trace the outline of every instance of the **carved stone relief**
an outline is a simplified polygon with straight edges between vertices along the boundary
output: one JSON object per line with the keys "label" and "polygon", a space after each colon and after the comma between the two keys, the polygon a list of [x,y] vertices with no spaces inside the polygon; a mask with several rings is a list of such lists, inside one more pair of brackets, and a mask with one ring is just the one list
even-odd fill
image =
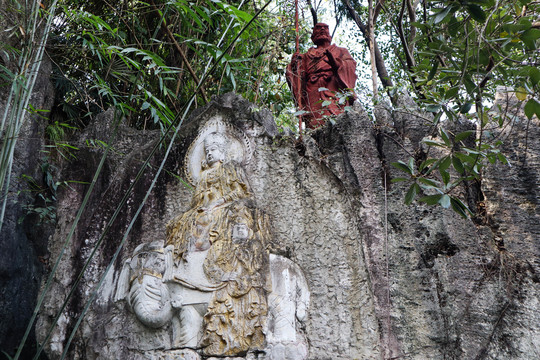
{"label": "carved stone relief", "polygon": [[138,246],[130,259],[125,262],[118,282],[115,301],[125,299],[141,323],[150,328],[160,328],[170,324],[173,349],[182,349],[186,353],[179,358],[191,358],[219,356],[244,356],[268,359],[306,359],[308,354],[307,342],[302,334],[302,323],[306,318],[309,305],[309,291],[301,269],[291,260],[267,252],[271,235],[268,216],[257,207],[245,171],[245,166],[251,160],[252,148],[250,140],[241,130],[215,116],[204,125],[187,152],[185,164],[186,176],[195,188],[189,210],[171,219],[166,226],[167,237],[163,243],[149,243]]}

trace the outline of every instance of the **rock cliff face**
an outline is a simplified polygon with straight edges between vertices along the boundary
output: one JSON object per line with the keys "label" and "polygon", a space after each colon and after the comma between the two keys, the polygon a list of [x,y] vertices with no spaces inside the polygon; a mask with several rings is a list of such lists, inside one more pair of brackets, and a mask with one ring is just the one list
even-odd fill
{"label": "rock cliff face", "polygon": [[[42,199],[35,199],[36,188],[44,187],[43,157],[45,157],[45,140],[43,135],[46,125],[38,115],[27,115],[22,124],[14,152],[9,191],[6,206],[4,221],[0,234],[0,350],[10,354],[16,349],[24,333],[35,306],[44,269],[43,264],[47,254],[47,241],[53,229],[49,226],[38,228],[39,216],[26,210],[32,206],[43,207]],[[8,1],[0,0],[0,43],[2,47],[0,54],[0,64],[16,73],[17,67],[17,59],[9,56],[9,47],[20,48],[17,37],[12,35],[7,29],[19,24],[22,14],[10,10],[11,5]],[[53,106],[54,92],[49,79],[51,65],[46,59],[41,66],[30,102],[35,108],[46,112]],[[0,116],[4,116],[11,86],[2,85],[0,89]],[[32,332],[23,355],[33,353],[36,342]],[[0,128],[0,148],[4,143],[7,134]]]}
{"label": "rock cliff face", "polygon": [[[207,107],[197,111],[181,130],[165,168],[110,271],[104,275],[165,153],[162,146],[153,154],[159,134],[120,127],[115,139],[109,133],[112,114],[104,113],[81,137],[81,150],[76,161],[64,166],[63,179],[79,181],[59,194],[56,232],[49,246],[51,260],[58,257],[102,154],[102,149],[85,147],[84,139],[104,140],[113,146],[73,236],[67,247],[47,296],[37,328],[38,340],[47,343],[46,352],[52,360],[60,357],[81,313],[86,314],[71,343],[68,359],[130,359],[157,358],[173,347],[169,327],[148,330],[138,321],[123,302],[113,302],[115,287],[124,261],[140,243],[165,240],[165,222],[189,208],[191,192],[175,175],[183,176],[184,157],[201,124],[217,113],[250,136],[255,146],[253,158],[246,170],[258,207],[265,210],[272,222],[272,251],[293,260],[304,272],[311,294],[311,303],[304,331],[309,344],[309,359],[531,359],[540,357],[539,214],[537,180],[540,171],[538,121],[518,121],[502,130],[512,167],[489,166],[477,191],[468,191],[470,203],[479,203],[486,212],[475,222],[461,218],[449,210],[420,205],[403,205],[404,185],[390,184],[390,179],[399,175],[389,163],[422,153],[421,141],[426,128],[409,100],[402,101],[401,110],[390,113],[378,108],[376,128],[362,109],[338,117],[336,125],[329,125],[299,140],[279,135],[270,114],[229,93],[212,101]],[[49,333],[49,327],[95,247],[96,251],[65,309],[60,312],[58,326]],[[147,156],[151,160],[139,180],[135,177]],[[103,282],[91,304],[87,307],[99,282]],[[123,200],[127,203],[115,214]],[[134,190],[124,197],[131,185]]]}

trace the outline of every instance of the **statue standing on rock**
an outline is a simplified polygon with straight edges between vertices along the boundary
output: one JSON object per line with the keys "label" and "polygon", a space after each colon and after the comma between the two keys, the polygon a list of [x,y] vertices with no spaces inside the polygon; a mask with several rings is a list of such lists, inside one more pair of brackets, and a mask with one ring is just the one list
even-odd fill
{"label": "statue standing on rock", "polygon": [[[316,23],[311,38],[316,47],[311,48],[304,54],[294,53],[291,62],[287,67],[286,76],[294,97],[300,110],[307,111],[301,116],[308,129],[315,129],[325,124],[325,117],[338,115],[344,111],[345,106],[352,105],[355,98],[353,90],[356,82],[356,62],[351,56],[347,49],[331,44],[332,37],[330,35],[328,25],[323,23]],[[343,93],[350,92],[349,96]]]}

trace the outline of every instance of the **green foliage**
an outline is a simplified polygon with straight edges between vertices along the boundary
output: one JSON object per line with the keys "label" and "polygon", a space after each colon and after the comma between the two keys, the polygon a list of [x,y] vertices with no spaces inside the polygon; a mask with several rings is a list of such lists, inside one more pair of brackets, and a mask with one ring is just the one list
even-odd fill
{"label": "green foliage", "polygon": [[[499,151],[500,141],[493,144],[483,143],[480,138],[472,142],[470,140],[475,135],[475,131],[469,130],[456,134],[448,133],[441,127],[439,136],[442,141],[435,139],[424,139],[423,142],[429,147],[439,148],[441,156],[432,158],[429,157],[421,162],[416,170],[415,160],[411,157],[407,163],[400,161],[391,164],[407,174],[409,178],[395,178],[391,182],[411,181],[412,183],[405,197],[405,202],[410,205],[417,194],[429,194],[420,198],[419,201],[432,205],[439,204],[445,208],[451,207],[464,218],[473,212],[459,199],[459,195],[453,195],[464,181],[469,181],[480,178],[482,169],[486,162],[508,164],[506,157]],[[471,143],[475,146],[466,145]]]}
{"label": "green foliage", "polygon": [[[0,123],[0,134],[2,134],[2,141],[0,147],[0,230],[2,226],[8,198],[14,151],[21,128],[26,117],[33,108],[29,103],[37,80],[57,2],[53,1],[48,12],[42,11],[38,2],[34,2],[30,5],[17,2],[11,3],[6,12],[14,16],[8,20],[6,16],[6,23],[12,21],[15,26],[8,30],[10,37],[18,33],[12,29],[16,28],[21,33],[22,37],[19,42],[20,47],[1,44],[1,48],[4,56],[9,59],[10,55],[17,54],[17,65],[11,64],[12,71],[9,66],[2,65],[0,69],[1,77],[5,80],[11,81],[9,94],[3,110],[2,119]],[[23,24],[17,24],[17,19],[24,19]],[[38,24],[41,24],[41,31],[36,31]]]}
{"label": "green foliage", "polygon": [[[27,48],[21,50],[1,44],[2,59],[21,58],[22,73],[0,63],[0,82],[12,86],[15,102],[12,128],[16,129],[25,112],[48,117],[47,134],[50,146],[68,159],[77,150],[68,141],[71,132],[85,126],[89,118],[111,107],[122,113],[127,125],[142,129],[160,129],[167,135],[177,119],[184,119],[196,91],[196,106],[203,105],[210,96],[234,90],[249,100],[271,108],[281,126],[295,129],[297,121],[290,92],[283,76],[289,55],[294,52],[293,3],[277,0],[274,11],[262,13],[244,32],[239,33],[253,18],[261,2],[206,0],[143,1],[115,2],[62,0],[59,14],[33,9],[34,25],[41,15],[53,27],[47,51],[53,62],[53,78],[56,91],[55,107],[49,115],[27,104],[35,78],[32,72],[23,72],[39,63],[44,46],[32,48],[37,43],[28,28],[11,27],[5,32],[12,36],[20,36]],[[488,112],[497,85],[513,86],[518,98],[525,103],[524,111],[528,118],[540,115],[538,53],[540,31],[534,23],[539,4],[524,0],[518,5],[511,1],[477,0],[421,0],[413,16],[399,20],[401,1],[385,2],[376,31],[377,35],[389,35],[386,40],[379,39],[383,56],[388,62],[391,75],[400,86],[407,85],[427,112],[433,113],[433,126],[439,129],[436,136],[423,141],[431,149],[423,159],[410,159],[392,164],[405,175],[391,181],[408,183],[405,201],[408,205],[415,200],[453,210],[465,218],[472,213],[460,198],[459,186],[464,182],[480,178],[485,163],[509,163],[499,149],[500,142],[488,142],[484,132],[488,127],[503,126],[504,119]],[[26,208],[44,222],[54,221],[56,190],[63,184],[53,180],[51,168],[44,162],[45,189],[29,177],[25,178],[39,201]],[[111,146],[101,141],[88,139],[87,145],[104,149],[104,154],[64,244],[64,249],[70,241]],[[106,233],[130,195],[131,187],[115,211],[64,302],[65,306]],[[1,190],[11,165],[10,155],[16,138],[14,130],[2,152]],[[464,116],[479,125],[479,131],[450,132],[448,125]],[[52,270],[31,322],[34,321],[61,257]],[[302,24],[301,45],[309,48],[309,26]],[[401,43],[395,32],[398,25],[403,25],[408,44]],[[414,60],[410,67],[403,61],[408,47]],[[367,8],[355,1],[359,15],[366,16]],[[32,324],[30,324],[15,358],[18,358]],[[134,180],[133,187],[148,165],[148,159]],[[72,332],[72,337],[92,299],[90,299]],[[19,12],[24,11],[24,3],[15,1]],[[212,63],[217,63],[213,71],[206,73]],[[121,243],[128,237],[132,222]],[[62,356],[66,356],[71,336]],[[347,93],[338,100],[346,102]],[[120,250],[120,244],[111,264]]]}
{"label": "green foliage", "polygon": [[[439,130],[436,136],[424,140],[428,155],[426,159],[392,164],[408,176],[396,181],[411,181],[404,201],[409,204],[416,199],[431,205],[438,204],[465,216],[471,213],[464,204],[457,187],[465,181],[481,179],[482,169],[487,163],[509,164],[499,148],[501,143],[488,135],[495,128],[502,127],[507,119],[502,115],[491,109],[497,90],[515,91],[516,96],[524,105],[525,114],[529,119],[540,114],[540,50],[540,30],[537,18],[540,8],[539,3],[524,0],[517,4],[513,1],[503,0],[471,0],[465,1],[437,0],[421,0],[412,13],[403,1],[386,2],[376,25],[380,34],[398,34],[403,29],[403,39],[394,35],[388,41],[380,42],[389,70],[396,82],[408,88],[425,111],[432,114],[432,126]],[[453,124],[464,119],[478,125],[478,132],[468,131],[458,134],[450,133]],[[359,14],[365,11],[356,6]],[[410,61],[404,61],[410,53]],[[430,151],[431,147],[439,150]]]}
{"label": "green foliage", "polygon": [[183,0],[152,2],[135,1],[113,5],[96,1],[80,2],[65,0],[56,25],[52,46],[58,94],[57,110],[64,115],[63,123],[84,125],[85,119],[112,106],[119,108],[127,119],[128,125],[138,128],[166,128],[181,110],[197,87],[201,76],[208,69],[207,62],[220,60],[216,69],[202,85],[196,101],[199,106],[205,104],[212,95],[235,91],[249,100],[270,106],[278,116],[285,108],[284,103],[293,104],[283,74],[286,63],[283,52],[291,52],[287,47],[294,35],[290,23],[287,31],[276,25],[291,22],[280,6],[276,12],[266,12],[253,22],[224,55],[223,51],[228,43],[253,17],[253,13],[259,5],[255,2],[224,2],[219,0],[191,1]]}
{"label": "green foliage", "polygon": [[36,199],[33,203],[22,206],[26,214],[18,219],[19,224],[23,222],[26,216],[31,215],[36,215],[39,224],[55,224],[56,220],[56,210],[57,192],[59,187],[69,185],[64,181],[58,181],[54,179],[54,174],[57,170],[49,161],[47,158],[43,158],[40,168],[42,172],[44,186],[40,186],[38,181],[35,180],[32,176],[26,175],[21,176],[28,185],[28,189],[23,192],[32,194],[32,198]]}

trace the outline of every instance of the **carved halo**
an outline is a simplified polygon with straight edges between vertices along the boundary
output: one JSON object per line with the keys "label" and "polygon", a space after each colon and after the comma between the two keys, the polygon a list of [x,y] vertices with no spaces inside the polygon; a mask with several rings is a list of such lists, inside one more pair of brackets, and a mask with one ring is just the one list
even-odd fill
{"label": "carved halo", "polygon": [[206,122],[199,131],[197,136],[188,149],[185,160],[185,172],[188,182],[195,187],[200,177],[202,163],[205,157],[204,150],[204,139],[210,134],[215,132],[220,133],[227,137],[228,141],[226,160],[231,161],[235,161],[243,166],[247,165],[251,159],[253,150],[252,145],[248,137],[243,131],[231,124],[224,122],[220,115],[216,115]]}

